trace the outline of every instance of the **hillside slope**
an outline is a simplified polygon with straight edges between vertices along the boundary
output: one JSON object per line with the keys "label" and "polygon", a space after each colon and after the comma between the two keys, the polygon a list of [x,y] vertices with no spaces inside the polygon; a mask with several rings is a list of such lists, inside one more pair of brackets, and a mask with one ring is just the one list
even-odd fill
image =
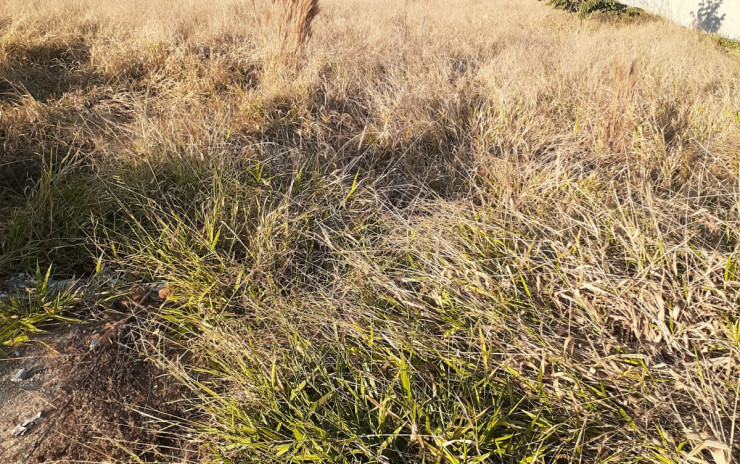
{"label": "hillside slope", "polygon": [[[696,32],[646,18],[621,22],[608,18],[583,20],[533,0],[323,0],[308,43],[294,54],[282,42],[286,22],[269,2],[215,1],[9,0],[0,6],[0,342],[11,347],[62,317],[109,320],[103,356],[140,363],[143,356],[154,371],[178,392],[160,411],[120,405],[141,422],[110,429],[65,430],[72,440],[84,441],[88,461],[145,459],[178,462],[547,462],[679,462],[730,463],[739,452],[740,260],[740,59]],[[180,434],[182,445],[143,444],[125,435],[136,428]],[[18,294],[9,281],[36,275]],[[75,286],[49,285],[68,277],[82,280]]]}

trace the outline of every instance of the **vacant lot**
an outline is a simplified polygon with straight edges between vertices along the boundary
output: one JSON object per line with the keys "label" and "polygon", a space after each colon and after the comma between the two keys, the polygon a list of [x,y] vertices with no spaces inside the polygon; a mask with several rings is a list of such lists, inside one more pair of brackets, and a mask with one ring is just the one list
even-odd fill
{"label": "vacant lot", "polygon": [[[584,19],[533,0],[325,0],[312,25],[268,1],[8,0],[0,4],[0,345],[4,356],[45,328],[43,343],[54,348],[54,331],[64,331],[76,351],[62,385],[43,422],[49,428],[26,435],[29,462],[53,459],[180,462],[537,463],[645,462],[729,464],[740,451],[740,242],[740,56],[707,36],[646,17],[620,19],[602,15]],[[59,318],[82,320],[98,330],[97,349],[87,352],[87,331],[58,323]],[[58,362],[38,361],[61,376]],[[68,443],[56,453],[48,443]]]}

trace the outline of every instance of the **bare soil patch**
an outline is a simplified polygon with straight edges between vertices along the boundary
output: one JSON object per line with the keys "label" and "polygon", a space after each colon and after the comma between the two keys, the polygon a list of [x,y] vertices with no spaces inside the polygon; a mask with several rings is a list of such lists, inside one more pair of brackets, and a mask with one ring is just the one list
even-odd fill
{"label": "bare soil patch", "polygon": [[[140,357],[125,344],[132,335],[123,334],[118,342],[90,351],[89,346],[93,333],[103,328],[103,322],[81,326],[72,324],[57,327],[37,339],[37,343],[20,348],[15,358],[0,361],[0,461],[11,463],[90,462],[128,461],[134,456],[146,462],[167,462],[187,460],[175,436],[176,427],[171,422],[154,418],[181,417],[183,413],[179,399],[183,397],[183,390],[169,377],[163,377],[151,363]],[[13,436],[12,431],[20,423],[34,417],[39,411],[43,416],[24,436]],[[28,378],[20,383],[10,380],[21,367],[29,372]]]}

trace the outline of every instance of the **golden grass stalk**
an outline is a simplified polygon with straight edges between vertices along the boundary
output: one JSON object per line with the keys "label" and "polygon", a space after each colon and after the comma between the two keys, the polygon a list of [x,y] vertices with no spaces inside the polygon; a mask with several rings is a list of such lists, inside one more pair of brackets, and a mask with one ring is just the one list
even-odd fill
{"label": "golden grass stalk", "polygon": [[264,36],[277,48],[276,56],[288,61],[293,61],[304,48],[312,33],[312,24],[319,12],[319,0],[270,0],[270,6],[260,4],[259,0],[251,0],[252,6],[256,14]]}

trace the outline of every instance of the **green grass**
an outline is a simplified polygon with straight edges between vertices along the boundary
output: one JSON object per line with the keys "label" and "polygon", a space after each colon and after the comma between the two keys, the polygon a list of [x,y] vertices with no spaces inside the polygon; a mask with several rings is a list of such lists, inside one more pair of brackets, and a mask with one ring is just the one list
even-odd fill
{"label": "green grass", "polygon": [[573,12],[577,12],[580,18],[584,18],[596,12],[611,14],[621,18],[632,18],[642,14],[642,10],[638,8],[628,7],[614,0],[548,0],[548,3],[557,8]]}
{"label": "green grass", "polygon": [[730,39],[720,36],[716,34],[709,34],[711,41],[720,47],[728,51],[736,53],[740,52],[740,40],[736,40]]}
{"label": "green grass", "polygon": [[[705,240],[700,232],[687,239],[685,233],[700,224],[665,233],[628,199],[611,206],[609,185],[594,176],[564,185],[541,183],[542,173],[531,171],[519,180],[521,210],[501,210],[499,184],[480,185],[491,193],[484,202],[444,201],[432,194],[401,207],[391,205],[382,193],[388,188],[361,171],[327,172],[308,164],[281,171],[251,158],[214,153],[200,161],[173,154],[140,165],[114,164],[93,173],[65,162],[47,170],[26,200],[11,207],[3,226],[5,267],[13,272],[41,262],[49,271],[37,274],[37,290],[0,304],[2,342],[8,349],[80,305],[78,293],[52,294],[45,289],[52,271],[67,276],[86,264],[96,274],[110,269],[125,273],[129,282],[166,282],[173,290],[164,308],[152,318],[168,352],[188,353],[189,363],[174,362],[154,349],[148,355],[189,388],[208,421],[189,426],[213,462],[535,462],[563,457],[590,462],[639,462],[647,456],[678,463],[687,439],[670,411],[649,413],[653,399],[669,393],[666,368],[647,364],[631,342],[604,324],[615,313],[614,298],[628,315],[634,298],[651,298],[642,292],[661,280],[644,276],[659,269],[665,277],[676,264],[686,276],[713,270],[700,250]],[[626,447],[653,427],[641,422],[647,414],[659,423],[663,442]],[[714,352],[731,355],[738,347],[736,335],[715,341]],[[669,337],[679,329],[669,319],[667,327],[637,327]],[[728,259],[723,273],[726,281],[735,281],[737,257]],[[737,301],[737,290],[727,286],[715,295],[724,302]],[[690,395],[671,399],[685,408],[702,400]],[[723,248],[734,249],[734,234],[727,228]],[[598,452],[592,444],[606,440],[610,446]],[[732,313],[724,313],[729,327],[737,328]]]}
{"label": "green grass", "polygon": [[34,335],[42,332],[54,322],[65,321],[77,321],[68,314],[79,307],[80,299],[78,294],[73,288],[49,288],[51,267],[44,275],[37,268],[33,286],[24,288],[21,293],[8,295],[0,300],[0,357],[7,357],[13,348],[32,339]]}
{"label": "green grass", "polygon": [[[56,203],[68,205],[67,216],[83,218],[66,246],[51,228],[35,230],[36,241],[68,248],[59,269],[75,251],[79,262],[92,259],[125,273],[132,282],[165,281],[174,291],[156,320],[170,350],[192,353],[192,361],[183,365],[149,353],[179,380],[190,387],[210,420],[193,428],[215,460],[227,462],[533,462],[561,455],[576,459],[626,462],[649,453],[677,463],[676,441],[605,455],[587,445],[607,437],[612,444],[627,443],[642,429],[637,423],[653,395],[660,395],[666,379],[643,363],[627,344],[603,331],[608,306],[593,306],[572,290],[580,287],[569,270],[604,254],[610,262],[603,272],[635,276],[681,251],[666,254],[624,240],[616,230],[634,228],[649,238],[656,232],[638,210],[617,209],[595,222],[584,212],[604,201],[605,186],[593,181],[552,190],[529,184],[538,200],[513,217],[498,210],[496,197],[478,206],[425,200],[400,210],[384,203],[376,185],[350,173],[324,173],[306,168],[279,173],[248,159],[213,157],[202,163],[149,163],[138,168],[124,166],[96,174],[94,201],[62,202],[66,192],[88,174],[62,170],[53,175],[44,201],[30,201],[15,208],[12,217],[48,217]],[[47,300],[44,296],[12,301],[4,321],[4,341],[21,341],[42,322],[58,317],[75,304],[73,293]],[[574,226],[557,239],[549,238],[546,210],[569,207]],[[12,255],[35,261],[61,259],[32,242],[13,241]],[[615,357],[605,377],[587,366],[605,355]],[[46,273],[35,295],[45,295]],[[612,348],[586,345],[596,339]],[[677,432],[664,422],[668,434]]]}

